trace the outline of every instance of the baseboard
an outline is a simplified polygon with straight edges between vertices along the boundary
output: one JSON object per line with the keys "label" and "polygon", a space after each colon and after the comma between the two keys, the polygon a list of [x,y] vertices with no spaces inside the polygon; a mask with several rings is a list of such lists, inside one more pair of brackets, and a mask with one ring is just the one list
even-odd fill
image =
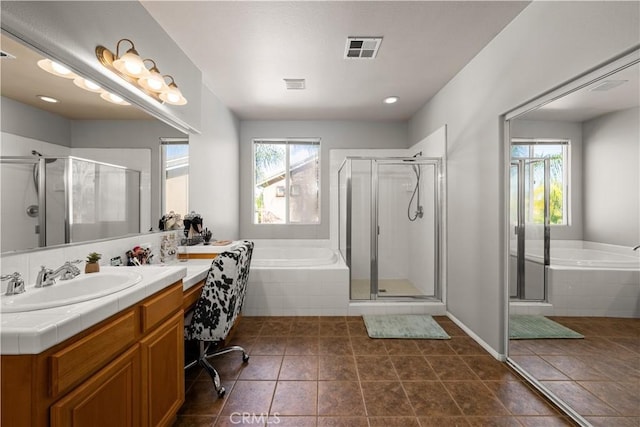
{"label": "baseboard", "polygon": [[506,362],[506,355],[499,353],[483,340],[463,323],[452,314],[447,311],[446,315],[450,319],[466,333],[484,349],[491,355],[498,360],[502,362]]}

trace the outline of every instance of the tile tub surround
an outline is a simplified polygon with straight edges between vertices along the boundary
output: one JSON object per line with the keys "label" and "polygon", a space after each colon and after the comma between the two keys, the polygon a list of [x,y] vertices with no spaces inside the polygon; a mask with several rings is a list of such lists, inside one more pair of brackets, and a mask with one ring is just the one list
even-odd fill
{"label": "tile tub surround", "polygon": [[[447,317],[436,317],[436,321],[452,336],[451,340],[405,340],[369,339],[362,318],[353,316],[251,317],[244,315],[230,343],[242,345],[252,356],[248,364],[242,364],[238,355],[229,354],[212,359],[228,392],[221,400],[213,393],[209,375],[197,367],[186,372],[186,398],[173,427],[194,426],[273,425],[303,427],[355,427],[506,426],[574,426],[572,422],[561,414],[506,366],[488,354]],[[249,413],[246,423],[240,419],[243,413]]]}

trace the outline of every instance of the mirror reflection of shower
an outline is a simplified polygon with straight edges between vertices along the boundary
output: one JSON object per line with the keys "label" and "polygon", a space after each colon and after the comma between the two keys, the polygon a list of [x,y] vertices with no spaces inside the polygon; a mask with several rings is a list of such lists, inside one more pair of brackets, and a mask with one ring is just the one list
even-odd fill
{"label": "mirror reflection of shower", "polygon": [[[36,197],[38,197],[40,192],[39,179],[39,163],[34,163],[32,170],[32,176],[36,194]],[[34,204],[27,207],[26,212],[29,217],[34,218],[38,217],[39,213],[39,204]],[[36,150],[31,150],[31,154],[37,158],[44,157],[43,154]],[[54,157],[45,159],[45,163],[51,163],[57,161]]]}
{"label": "mirror reflection of shower", "polygon": [[[424,214],[423,206],[420,203],[420,181],[421,171],[419,165],[412,165],[413,171],[416,177],[416,183],[411,197],[407,209],[407,213],[408,219],[412,222],[419,218],[423,218]],[[415,198],[416,202],[416,209],[412,217],[411,212],[411,207]],[[422,152],[414,154],[413,158],[422,156]]]}

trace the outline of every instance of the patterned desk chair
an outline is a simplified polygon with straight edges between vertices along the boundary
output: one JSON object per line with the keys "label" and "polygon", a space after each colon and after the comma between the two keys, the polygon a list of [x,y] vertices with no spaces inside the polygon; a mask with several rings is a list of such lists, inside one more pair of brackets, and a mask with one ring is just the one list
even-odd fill
{"label": "patterned desk chair", "polygon": [[[220,376],[207,359],[211,357],[228,353],[234,351],[241,351],[243,356],[243,362],[247,362],[249,357],[244,349],[240,346],[218,347],[227,336],[241,310],[245,297],[250,267],[252,253],[254,245],[252,241],[242,241],[238,246],[217,256],[212,262],[201,295],[196,304],[191,316],[185,318],[185,339],[199,341],[199,354],[197,359],[187,364],[185,370],[197,364],[203,366],[213,380],[215,388],[220,398],[225,394],[225,389],[221,384]],[[209,352],[209,347],[214,344],[214,351]]]}

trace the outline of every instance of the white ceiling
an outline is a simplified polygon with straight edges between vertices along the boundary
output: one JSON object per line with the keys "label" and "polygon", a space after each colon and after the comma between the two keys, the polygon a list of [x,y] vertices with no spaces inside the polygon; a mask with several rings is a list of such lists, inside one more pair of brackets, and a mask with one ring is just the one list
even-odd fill
{"label": "white ceiling", "polygon": [[[283,1],[141,1],[143,5],[189,57],[202,71],[205,85],[242,119],[315,120],[330,119],[407,120],[451,79],[529,3],[522,1],[412,1],[408,2],[390,1]],[[350,36],[384,36],[377,58],[373,60],[344,59],[346,39]],[[306,90],[285,90],[284,78],[306,78]],[[382,99],[391,95],[400,96],[400,101],[393,105],[383,105]]]}
{"label": "white ceiling", "polygon": [[[640,63],[629,67],[558,99],[523,115],[519,119],[536,120],[582,122],[589,120],[607,113],[636,107],[640,106]],[[605,91],[593,90],[604,82],[621,81],[625,83]]]}

